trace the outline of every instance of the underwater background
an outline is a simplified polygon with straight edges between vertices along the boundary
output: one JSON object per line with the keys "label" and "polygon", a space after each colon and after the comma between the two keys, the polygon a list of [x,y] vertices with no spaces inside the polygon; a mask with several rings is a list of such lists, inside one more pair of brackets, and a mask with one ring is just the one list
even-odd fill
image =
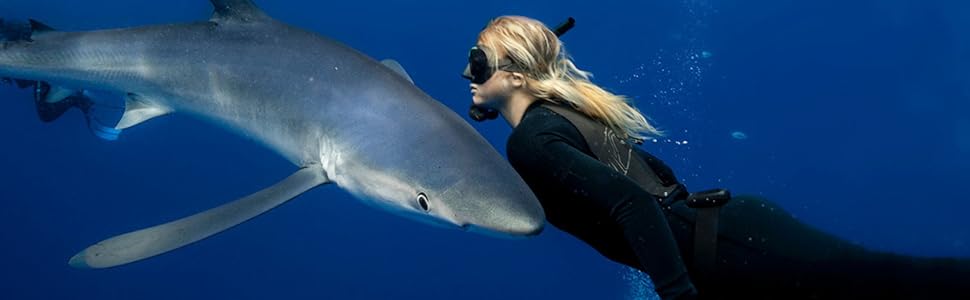
{"label": "underwater background", "polygon": [[[470,101],[467,82],[459,76],[478,32],[491,17],[508,14],[530,16],[554,26],[572,15],[577,26],[561,38],[579,67],[594,74],[593,81],[612,91],[633,97],[637,106],[669,135],[643,147],[666,161],[692,191],[724,186],[736,194],[757,194],[779,203],[802,221],[870,248],[914,255],[970,257],[970,204],[966,193],[970,178],[970,2],[954,0],[763,0],[741,1],[691,0],[616,1],[255,1],[275,19],[329,36],[378,59],[397,59],[422,89],[466,118],[503,154],[510,129],[502,120],[476,124],[465,115]],[[180,218],[222,204],[277,182],[295,170],[287,161],[255,143],[184,115],[172,114],[124,131],[117,141],[101,140],[90,133],[78,109],[49,124],[38,121],[29,90],[0,84],[0,129],[0,299],[653,299],[646,277],[605,259],[583,243],[549,225],[541,235],[525,240],[506,240],[429,226],[368,207],[335,186],[322,186],[251,221],[187,247],[136,263],[103,270],[77,270],[66,261],[80,250],[107,237]],[[208,19],[212,6],[205,0],[134,1],[0,0],[0,18],[34,18],[62,31],[91,30]]]}

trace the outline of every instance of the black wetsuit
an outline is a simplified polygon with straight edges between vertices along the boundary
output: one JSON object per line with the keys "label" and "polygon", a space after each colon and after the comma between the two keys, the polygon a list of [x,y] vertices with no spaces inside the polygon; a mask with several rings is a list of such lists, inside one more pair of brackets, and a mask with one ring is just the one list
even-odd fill
{"label": "black wetsuit", "polygon": [[[513,130],[507,144],[507,152],[510,162],[532,189],[542,204],[550,224],[584,241],[611,260],[640,270],[652,277],[658,293],[663,299],[692,298],[697,291],[707,299],[970,299],[970,264],[965,260],[941,258],[918,258],[868,250],[799,222],[779,206],[761,198],[738,196],[721,209],[715,274],[708,274],[715,280],[700,282],[692,264],[694,219],[697,213],[682,201],[658,198],[642,189],[634,181],[597,160],[580,133],[567,119],[540,105],[538,101],[529,107],[519,125]],[[661,160],[637,148],[638,152],[666,185],[679,183],[673,173]]]}

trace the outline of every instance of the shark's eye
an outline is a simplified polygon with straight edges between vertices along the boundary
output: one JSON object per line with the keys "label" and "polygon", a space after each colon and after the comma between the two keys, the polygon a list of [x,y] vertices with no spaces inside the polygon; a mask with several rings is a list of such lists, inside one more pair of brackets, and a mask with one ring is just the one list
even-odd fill
{"label": "shark's eye", "polygon": [[417,196],[417,201],[422,210],[426,212],[430,211],[430,204],[427,196],[423,193],[419,193]]}

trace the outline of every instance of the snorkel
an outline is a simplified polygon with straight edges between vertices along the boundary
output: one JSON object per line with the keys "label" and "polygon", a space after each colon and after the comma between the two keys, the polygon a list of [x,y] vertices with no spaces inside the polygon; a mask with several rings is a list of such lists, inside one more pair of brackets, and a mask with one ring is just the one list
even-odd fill
{"label": "snorkel", "polygon": [[[468,64],[462,74],[462,77],[474,83],[482,84],[489,79],[495,70],[501,69],[509,64],[507,63],[502,63],[498,66],[490,66],[485,52],[476,46],[471,48],[469,53]],[[477,106],[473,103],[470,107],[468,114],[470,118],[476,121],[481,122],[497,118],[499,114],[497,110]],[[566,21],[556,26],[553,31],[557,37],[560,37],[575,26],[575,18],[569,17]]]}

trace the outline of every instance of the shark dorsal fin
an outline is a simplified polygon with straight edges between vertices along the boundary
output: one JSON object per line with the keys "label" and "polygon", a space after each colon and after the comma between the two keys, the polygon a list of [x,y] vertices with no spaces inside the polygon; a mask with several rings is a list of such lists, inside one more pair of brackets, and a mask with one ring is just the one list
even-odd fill
{"label": "shark dorsal fin", "polygon": [[34,34],[47,32],[51,32],[56,31],[55,29],[39,21],[33,19],[29,19],[29,24],[30,22],[31,29]]}
{"label": "shark dorsal fin", "polygon": [[268,16],[250,0],[210,0],[214,8],[214,12],[212,19],[217,21],[232,20],[234,21],[249,22],[261,20],[268,18]]}
{"label": "shark dorsal fin", "polygon": [[386,59],[381,61],[381,63],[397,73],[402,76],[413,84],[414,82],[404,68],[396,61],[392,59]]}

